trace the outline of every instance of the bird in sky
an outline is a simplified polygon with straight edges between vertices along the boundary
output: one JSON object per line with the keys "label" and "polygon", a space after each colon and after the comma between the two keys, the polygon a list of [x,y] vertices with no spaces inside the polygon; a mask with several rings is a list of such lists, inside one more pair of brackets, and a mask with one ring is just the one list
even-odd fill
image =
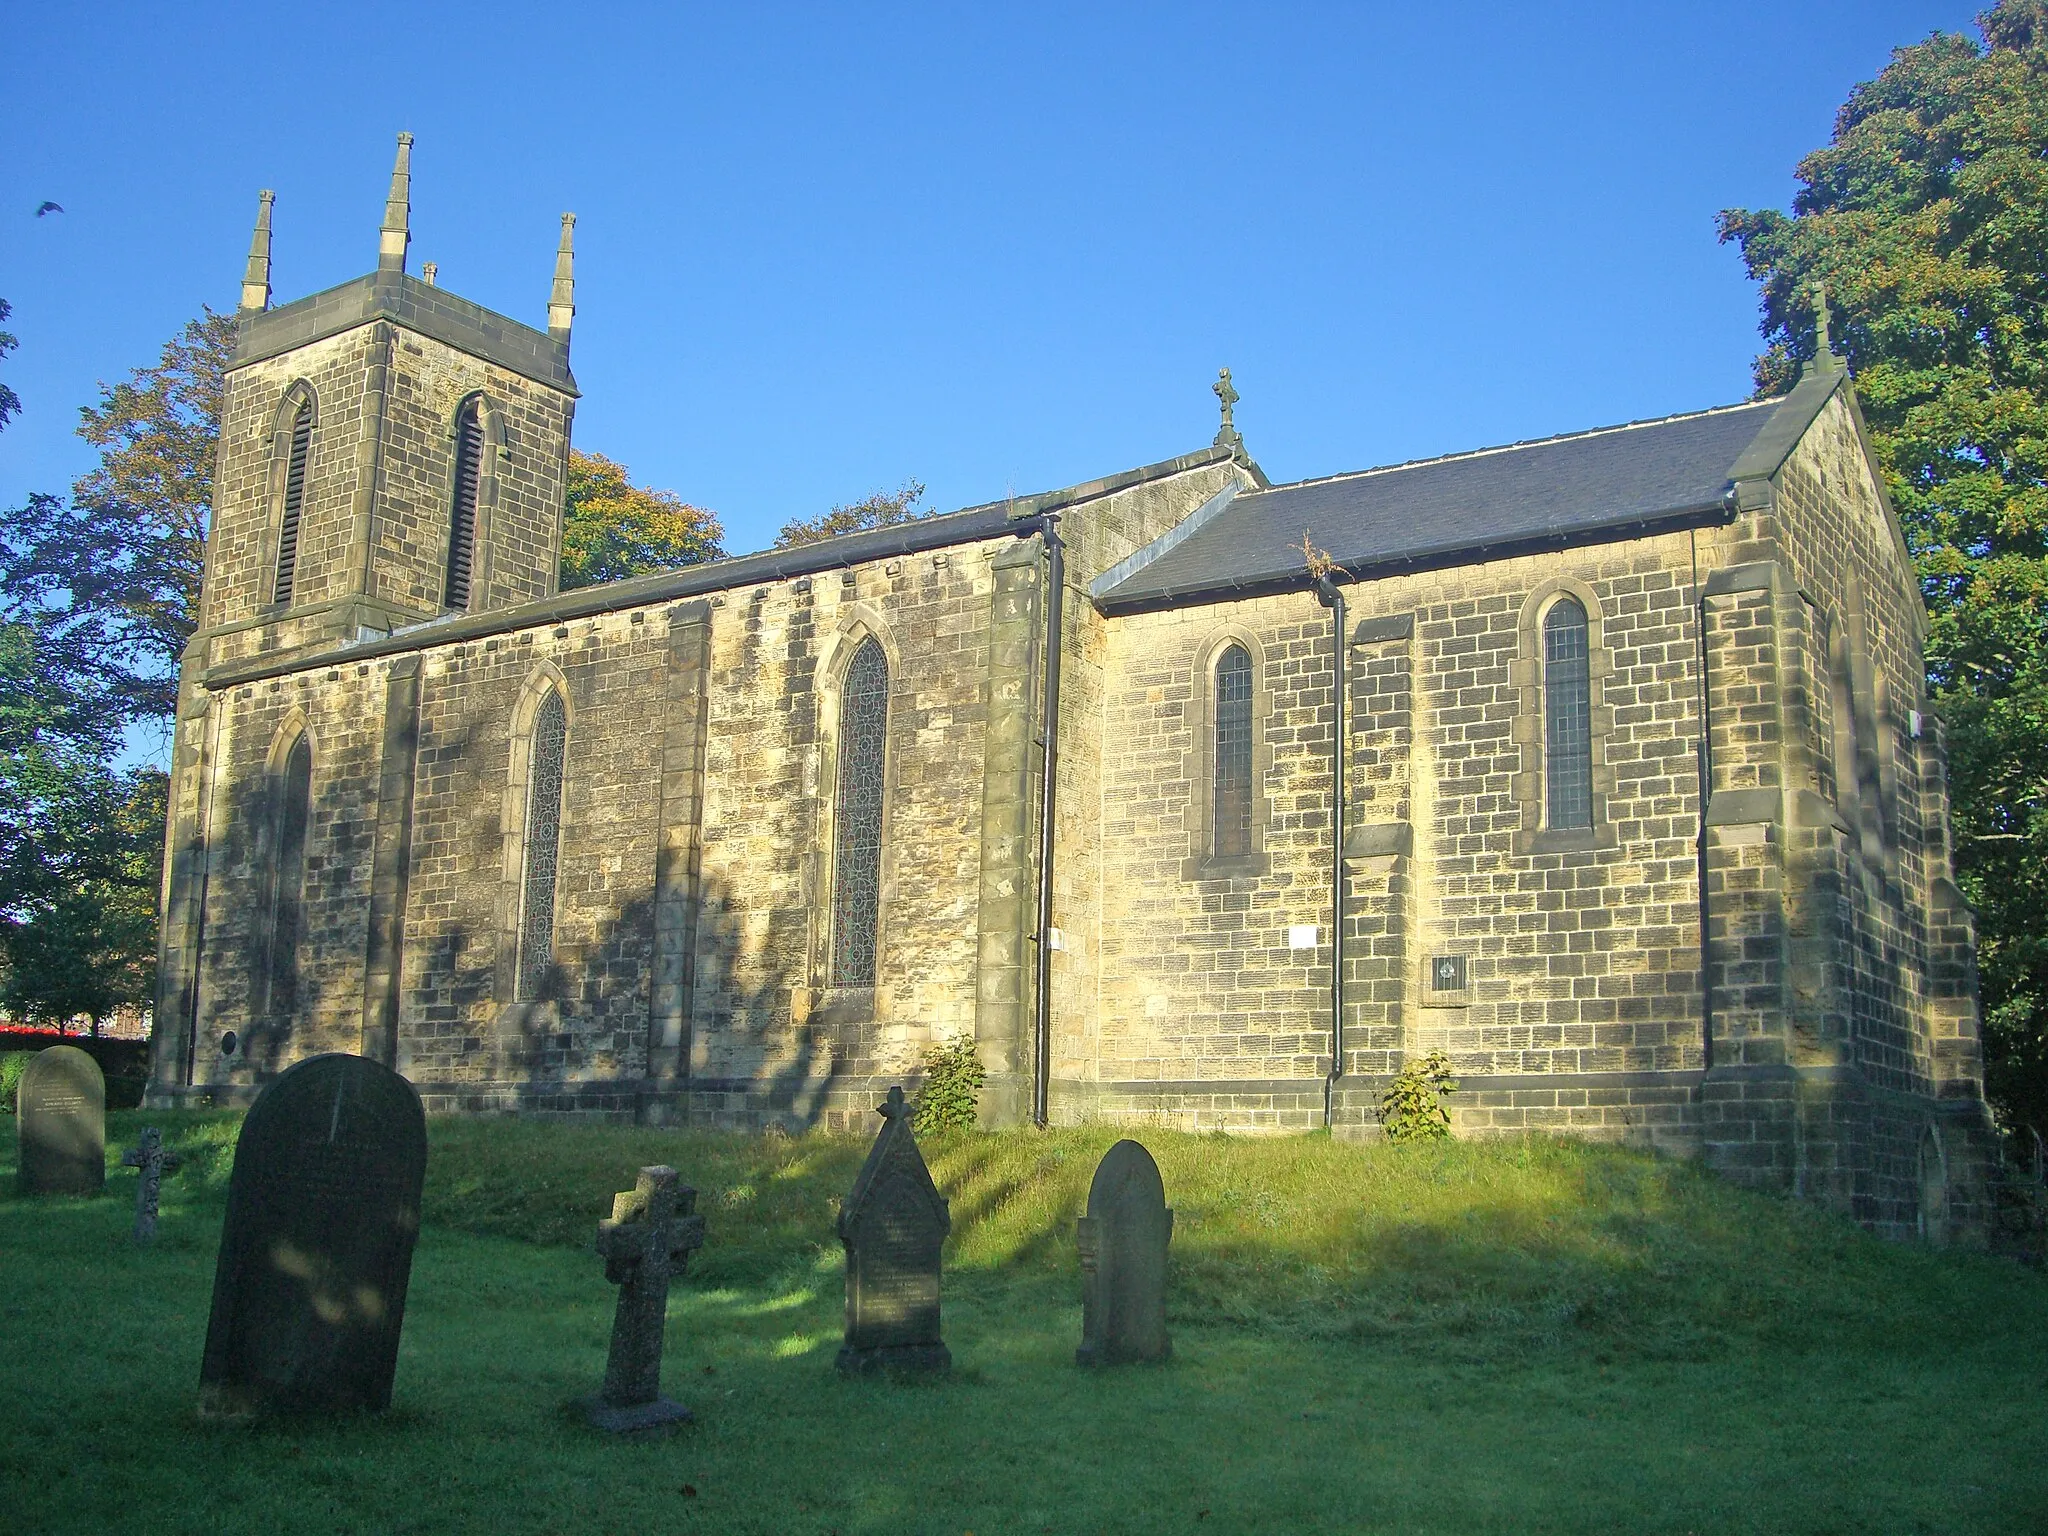
{"label": "bird in sky", "polygon": [[36,211],[36,217],[41,218],[51,213],[64,213],[62,206],[54,201],[44,200]]}

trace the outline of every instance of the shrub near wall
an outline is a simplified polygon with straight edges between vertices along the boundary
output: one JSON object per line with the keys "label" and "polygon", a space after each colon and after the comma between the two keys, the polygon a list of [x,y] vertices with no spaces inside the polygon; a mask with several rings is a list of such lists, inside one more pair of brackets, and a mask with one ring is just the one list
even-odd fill
{"label": "shrub near wall", "polygon": [[99,1038],[17,1026],[0,1026],[0,1112],[14,1113],[16,1085],[29,1057],[42,1049],[59,1044],[75,1046],[93,1056],[106,1079],[108,1110],[139,1107],[149,1068],[149,1041]]}

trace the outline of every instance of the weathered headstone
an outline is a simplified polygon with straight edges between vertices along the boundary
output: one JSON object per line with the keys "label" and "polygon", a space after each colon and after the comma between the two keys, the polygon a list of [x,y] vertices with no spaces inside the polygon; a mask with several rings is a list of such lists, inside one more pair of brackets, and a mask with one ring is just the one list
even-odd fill
{"label": "weathered headstone", "polygon": [[1086,1216],[1078,1221],[1076,1233],[1084,1279],[1083,1341],[1075,1356],[1081,1365],[1098,1365],[1166,1359],[1172,1351],[1165,1325],[1166,1266],[1174,1213],[1166,1207],[1162,1179],[1152,1155],[1138,1143],[1124,1139],[1113,1146],[1100,1163],[1091,1184]]}
{"label": "weathered headstone", "polygon": [[140,1134],[138,1146],[123,1153],[122,1165],[140,1169],[133,1234],[134,1241],[143,1244],[152,1242],[156,1233],[162,1173],[180,1165],[180,1156],[163,1150],[161,1130],[156,1127],[145,1127]]}
{"label": "weathered headstone", "polygon": [[387,1068],[361,1057],[332,1053],[298,1063],[269,1085],[252,1106],[237,1141],[201,1376],[201,1412],[230,1417],[262,1412],[380,1411],[389,1405],[419,1214],[427,1151],[424,1111],[413,1085]]}
{"label": "weathered headstone", "polygon": [[946,1371],[952,1358],[941,1336],[940,1299],[941,1247],[951,1225],[947,1201],[940,1196],[916,1144],[910,1124],[910,1110],[900,1087],[892,1087],[880,1111],[886,1122],[838,1215],[838,1232],[846,1251],[846,1328],[837,1368],[848,1373],[879,1370]]}
{"label": "weathered headstone", "polygon": [[705,1240],[705,1219],[693,1213],[696,1190],[679,1184],[675,1169],[665,1166],[642,1167],[634,1190],[615,1195],[612,1216],[598,1225],[598,1250],[606,1265],[606,1278],[620,1287],[603,1390],[584,1405],[591,1424],[612,1432],[644,1431],[690,1420],[690,1410],[660,1395],[667,1297],[671,1279],[683,1271],[689,1257]]}
{"label": "weathered headstone", "polygon": [[92,1056],[75,1046],[55,1045],[36,1053],[25,1068],[18,1085],[18,1188],[22,1194],[96,1195],[103,1189],[105,1178],[105,1082],[100,1068]]}

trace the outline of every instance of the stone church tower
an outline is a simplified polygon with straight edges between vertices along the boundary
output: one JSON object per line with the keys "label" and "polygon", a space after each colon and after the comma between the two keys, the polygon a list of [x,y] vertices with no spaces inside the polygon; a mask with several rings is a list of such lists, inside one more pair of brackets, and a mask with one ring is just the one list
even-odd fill
{"label": "stone church tower", "polygon": [[273,309],[265,193],[226,393],[201,623],[185,658],[174,755],[152,1102],[241,1102],[293,1060],[343,1049],[393,1064],[436,1110],[572,1113],[733,1126],[855,1124],[941,1040],[971,1035],[987,1065],[989,1122],[1109,1120],[1370,1137],[1389,1076],[1430,1050],[1454,1059],[1459,1135],[1585,1134],[1656,1146],[1827,1204],[1892,1235],[1979,1235],[1989,1159],[1970,918],[1952,877],[1943,733],[1924,695],[1925,610],[1846,372],[1820,334],[1803,380],[1787,396],[1282,485],[1247,455],[1226,371],[1215,439],[1193,452],[1067,487],[836,538],[560,594],[556,581],[571,416],[572,221],[565,217],[545,332],[494,314],[406,273],[410,142],[402,138],[374,274]]}

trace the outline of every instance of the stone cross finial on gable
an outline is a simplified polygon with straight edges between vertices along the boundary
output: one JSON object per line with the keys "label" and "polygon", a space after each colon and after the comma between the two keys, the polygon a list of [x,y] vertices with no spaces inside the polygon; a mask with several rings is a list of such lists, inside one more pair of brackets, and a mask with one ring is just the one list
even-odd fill
{"label": "stone cross finial on gable", "polygon": [[642,1167],[633,1190],[615,1194],[613,1216],[599,1225],[597,1246],[609,1281],[620,1286],[604,1388],[585,1407],[595,1426],[616,1431],[652,1429],[690,1419],[689,1409],[661,1397],[659,1389],[668,1290],[672,1278],[682,1272],[690,1255],[704,1243],[705,1219],[693,1213],[696,1190],[679,1184],[675,1169],[665,1166]]}
{"label": "stone cross finial on gable", "polygon": [[1844,360],[1834,352],[1831,334],[1831,313],[1824,281],[1816,280],[1813,288],[1816,311],[1816,339],[1815,354],[1812,365],[1817,371],[1828,373],[1840,372],[1845,366]]}
{"label": "stone cross finial on gable", "polygon": [[1221,425],[1213,441],[1215,446],[1238,450],[1243,448],[1242,436],[1233,425],[1233,406],[1241,397],[1233,387],[1229,368],[1220,369],[1218,380],[1212,386],[1213,392],[1218,396],[1221,407]]}
{"label": "stone cross finial on gable", "polygon": [[884,1102],[876,1111],[892,1122],[907,1116],[912,1112],[900,1085],[892,1085]]}

